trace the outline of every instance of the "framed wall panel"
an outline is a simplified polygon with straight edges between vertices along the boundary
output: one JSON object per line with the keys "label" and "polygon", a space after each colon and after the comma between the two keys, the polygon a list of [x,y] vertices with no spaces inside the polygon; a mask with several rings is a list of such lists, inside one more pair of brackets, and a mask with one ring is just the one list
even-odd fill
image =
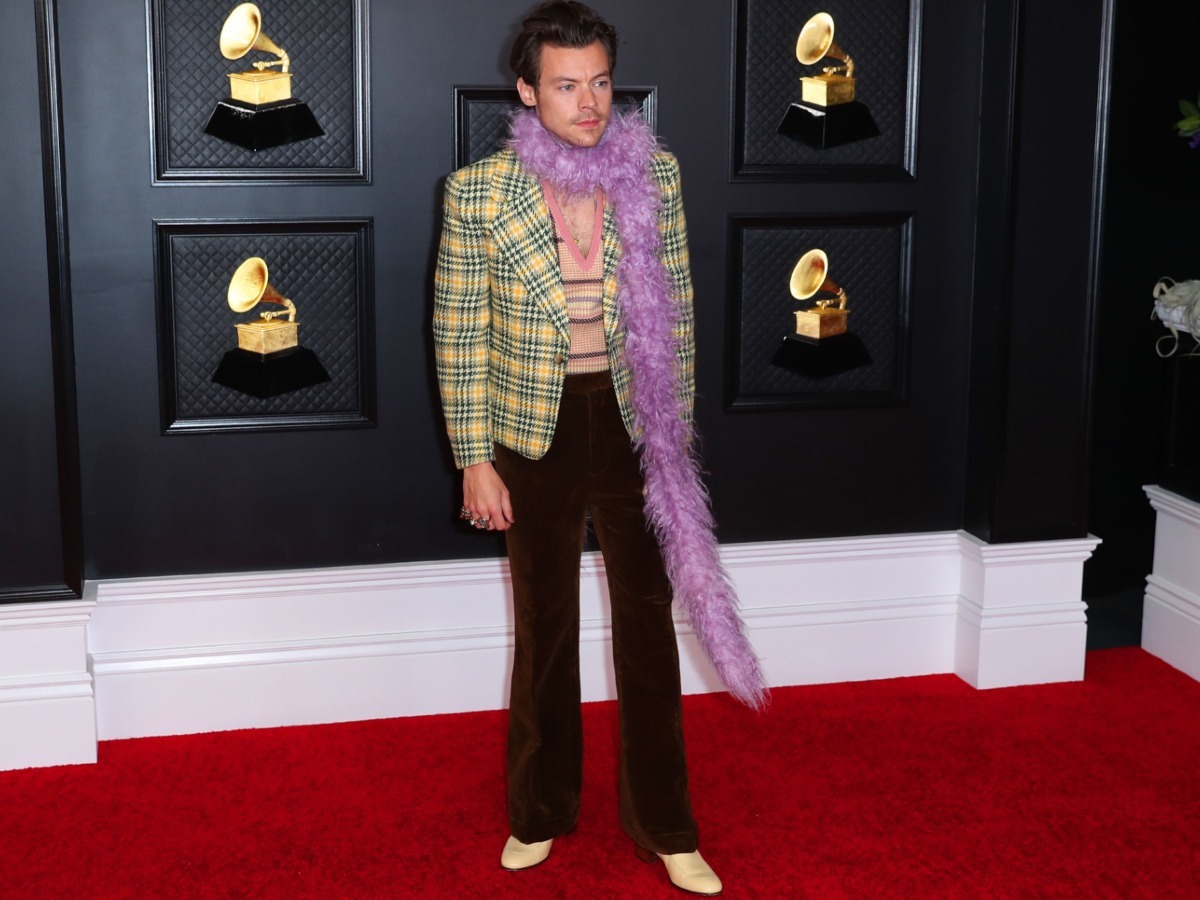
{"label": "framed wall panel", "polygon": [[262,31],[290,54],[294,96],[307,103],[325,135],[254,152],[204,132],[217,102],[229,96],[228,74],[247,69],[252,59],[271,58],[255,51],[236,61],[223,58],[218,41],[222,25],[236,4],[231,0],[148,0],[150,113],[154,184],[206,183],[370,181],[369,71],[368,56],[368,0],[292,0],[286,3],[260,3]]}
{"label": "framed wall panel", "polygon": [[[922,0],[831,0],[806,6],[783,0],[734,0],[733,92],[730,154],[733,180],[910,180],[915,174]],[[819,75],[823,66],[838,61],[827,59],[807,67],[795,57],[796,40],[805,22],[817,12],[829,12],[835,23],[834,38],[855,61],[856,97],[869,111],[880,131],[878,136],[820,149],[776,131],[790,104],[800,99],[800,76]]]}
{"label": "framed wall panel", "polygon": [[[372,219],[290,220],[161,220],[154,222],[158,313],[160,399],[164,434],[222,431],[373,426],[375,415],[375,382],[373,314]],[[270,285],[297,305],[300,345],[315,355],[329,376],[329,381],[263,398],[213,382],[213,377],[226,354],[239,345],[234,323],[254,320],[260,309],[239,314],[230,309],[226,297],[231,276],[245,259],[258,255],[268,263]]]}
{"label": "framed wall panel", "polygon": [[[508,119],[513,110],[524,108],[515,87],[454,86],[455,131],[454,136],[454,168],[457,169],[476,161],[499,149],[508,132]],[[657,129],[657,87],[628,87],[614,89],[614,107],[636,106],[653,131]]]}
{"label": "framed wall panel", "polygon": [[[727,355],[727,407],[731,410],[781,408],[897,405],[907,400],[908,369],[907,358],[913,227],[912,214],[888,212],[833,216],[789,217],[731,216],[729,228],[731,299]],[[802,255],[814,247],[826,251],[829,262],[829,276],[848,293],[848,330],[864,344],[870,362],[836,374],[816,378],[780,363],[779,353],[788,335],[795,331],[794,311],[809,305],[795,300],[788,290],[792,270]]]}

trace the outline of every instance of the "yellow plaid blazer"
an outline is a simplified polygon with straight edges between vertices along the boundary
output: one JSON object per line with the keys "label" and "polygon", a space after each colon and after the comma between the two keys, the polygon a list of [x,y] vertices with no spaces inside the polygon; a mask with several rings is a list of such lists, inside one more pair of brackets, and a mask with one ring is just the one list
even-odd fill
{"label": "yellow plaid blazer", "polygon": [[[493,443],[501,444],[529,458],[538,459],[550,448],[556,425],[570,341],[566,298],[562,285],[551,216],[539,181],[522,167],[512,150],[503,150],[450,175],[446,180],[442,232],[436,270],[433,328],[438,376],[450,442],[458,468],[494,459]],[[652,172],[663,196],[659,224],[663,239],[662,258],[673,280],[673,297],[679,302],[680,390],[685,409],[691,410],[694,388],[693,298],[678,163],[670,153],[655,154]],[[633,416],[629,400],[629,372],[623,361],[624,332],[618,315],[616,269],[622,248],[610,207],[605,209],[603,237],[603,312],[610,367],[623,418],[632,435]]]}

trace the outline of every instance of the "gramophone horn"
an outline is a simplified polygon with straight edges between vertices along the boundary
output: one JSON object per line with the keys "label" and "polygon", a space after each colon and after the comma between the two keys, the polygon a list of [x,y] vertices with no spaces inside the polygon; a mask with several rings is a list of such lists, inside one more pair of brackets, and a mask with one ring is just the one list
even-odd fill
{"label": "gramophone horn", "polygon": [[261,257],[251,257],[241,263],[230,280],[227,295],[228,306],[236,312],[247,312],[261,302],[273,303],[294,310],[293,304],[270,286],[268,279],[268,267]]}
{"label": "gramophone horn", "polygon": [[828,265],[828,258],[825,252],[819,249],[814,249],[805,253],[796,264],[790,277],[790,290],[793,297],[798,300],[805,300],[822,290],[838,293],[839,287],[827,277]]}
{"label": "gramophone horn", "polygon": [[849,56],[834,40],[834,21],[828,13],[820,12],[810,18],[802,28],[796,42],[796,57],[803,65],[812,65],[827,56],[843,61],[847,68],[847,76],[853,76],[853,63]]}
{"label": "gramophone horn", "polygon": [[[838,284],[828,277],[829,262],[826,253],[818,248],[805,253],[796,264],[792,272],[789,285],[792,296],[798,300],[805,300],[822,291],[837,295],[838,308],[844,310],[848,301],[846,293]],[[830,306],[835,300],[819,300],[817,304],[821,308]]]}
{"label": "gramophone horn", "polygon": [[236,312],[247,312],[259,303],[268,285],[268,271],[265,261],[257,256],[247,259],[240,264],[229,282],[227,297],[228,305]]}
{"label": "gramophone horn", "polygon": [[288,58],[286,52],[261,32],[262,17],[259,8],[253,3],[242,3],[233,9],[223,24],[219,39],[220,50],[223,56],[229,59],[239,59],[253,49],[274,54],[282,60],[284,64],[282,71],[287,72]]}

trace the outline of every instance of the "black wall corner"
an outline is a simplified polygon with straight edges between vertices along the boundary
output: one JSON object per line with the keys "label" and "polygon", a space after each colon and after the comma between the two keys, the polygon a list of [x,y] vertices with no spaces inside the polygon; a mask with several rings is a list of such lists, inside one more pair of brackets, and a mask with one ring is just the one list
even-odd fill
{"label": "black wall corner", "polygon": [[[1104,173],[1104,158],[1113,0],[1093,3],[1085,15],[1065,0],[1035,4],[1007,0],[985,4],[979,173],[971,336],[972,346],[966,494],[963,519],[966,530],[991,543],[1080,537],[1087,533],[1091,391]],[[1083,102],[1063,103],[1061,94],[1041,89],[1060,72],[1067,73]]]}

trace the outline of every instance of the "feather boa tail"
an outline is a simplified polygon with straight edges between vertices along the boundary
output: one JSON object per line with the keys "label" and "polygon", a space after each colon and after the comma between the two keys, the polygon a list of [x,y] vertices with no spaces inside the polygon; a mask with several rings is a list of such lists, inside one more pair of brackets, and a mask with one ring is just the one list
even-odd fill
{"label": "feather boa tail", "polygon": [[650,167],[659,143],[639,115],[615,113],[600,143],[590,148],[571,147],[545,130],[532,110],[514,115],[509,143],[526,169],[570,194],[589,194],[600,186],[611,204],[623,247],[618,269],[619,308],[625,333],[625,355],[631,378],[630,397],[642,453],[641,460],[646,486],[646,513],[658,539],[676,601],[685,612],[705,654],[732,695],[754,709],[765,707],[769,690],[740,616],[735,591],[720,562],[708,494],[703,485],[688,412],[679,400],[678,346],[674,335],[679,313],[672,298],[670,276],[661,262],[661,238],[658,221],[662,201]]}

